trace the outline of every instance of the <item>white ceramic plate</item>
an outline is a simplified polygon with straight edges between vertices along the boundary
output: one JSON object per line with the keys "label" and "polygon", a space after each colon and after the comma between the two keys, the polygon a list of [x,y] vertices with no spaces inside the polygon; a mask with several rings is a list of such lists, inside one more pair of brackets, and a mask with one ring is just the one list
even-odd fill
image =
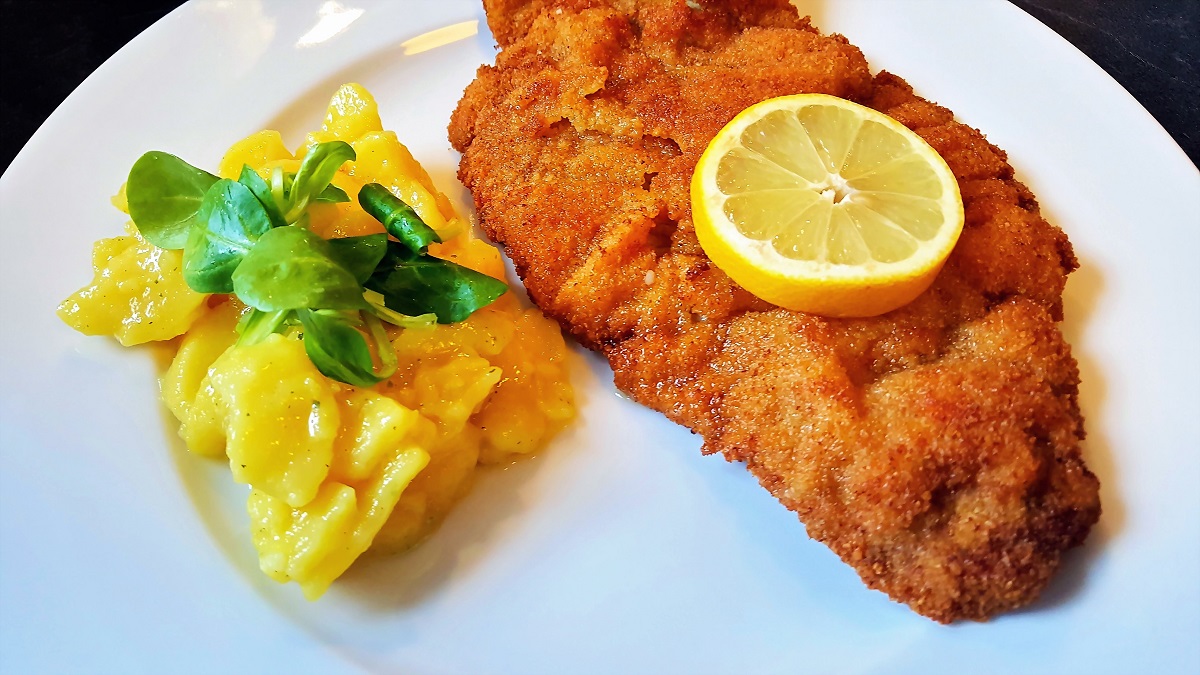
{"label": "white ceramic plate", "polygon": [[485,476],[434,537],[410,555],[360,565],[323,600],[311,604],[257,573],[242,507],[244,495],[221,467],[186,456],[156,400],[154,353],[72,333],[53,316],[56,303],[88,279],[91,242],[118,232],[123,218],[107,204],[135,158],[147,149],[164,149],[211,168],[229,143],[261,127],[277,128],[295,146],[339,83],[358,80],[377,95],[386,127],[396,129],[443,188],[467,204],[444,133],[449,113],[479,64],[492,61],[494,50],[476,1],[195,0],[153,26],[91,76],[40,129],[0,180],[3,241],[0,245],[0,457],[0,655],[10,671],[527,673],[595,672],[1196,672],[1200,667],[1200,442],[1199,275],[1200,174],[1150,116],[1100,69],[1043,26],[1003,1],[844,0],[800,2],[821,28],[847,34],[876,67],[895,71],[1005,148],[1051,218],[1069,232],[1083,265],[1067,285],[1065,330],[1082,367],[1087,461],[1103,481],[1104,518],[1035,607],[987,623],[941,627],[872,592],[739,467],[699,455],[696,437],[615,395],[607,367],[582,353],[574,360],[581,419],[539,458]]}

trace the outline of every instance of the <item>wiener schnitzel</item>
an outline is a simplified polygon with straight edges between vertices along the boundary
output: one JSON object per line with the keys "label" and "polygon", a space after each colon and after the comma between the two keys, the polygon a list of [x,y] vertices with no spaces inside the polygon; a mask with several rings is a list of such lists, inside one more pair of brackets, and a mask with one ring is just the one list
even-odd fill
{"label": "wiener schnitzel", "polygon": [[[739,462],[870,585],[934,620],[981,619],[1032,602],[1044,588],[1065,550],[1081,543],[1099,515],[1098,481],[1082,462],[1079,444],[1084,435],[1077,399],[1078,369],[1058,329],[1065,277],[1078,265],[1065,234],[1042,218],[1032,193],[1014,177],[1004,152],[888,72],[873,77],[861,52],[840,35],[821,35],[784,0],[484,0],[489,24],[502,49],[494,66],[482,66],[454,113],[449,131],[484,228],[510,255],[534,302],[585,345],[606,355],[621,390],[704,437],[704,450]],[[922,136],[944,157],[961,185],[966,221],[959,243],[933,286],[909,306],[868,319],[833,319],[780,309],[749,295],[709,261],[695,238],[688,186],[697,159],[718,130],[744,108],[769,97],[815,91],[851,99],[890,115]]]}

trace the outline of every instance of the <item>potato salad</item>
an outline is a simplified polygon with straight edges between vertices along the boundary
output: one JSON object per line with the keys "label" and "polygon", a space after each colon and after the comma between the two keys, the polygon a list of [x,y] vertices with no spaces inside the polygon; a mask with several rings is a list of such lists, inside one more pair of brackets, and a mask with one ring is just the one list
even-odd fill
{"label": "potato salad", "polygon": [[165,152],[149,152],[136,162],[113,205],[131,216],[125,235],[97,241],[93,255],[94,280],[60,305],[58,314],[70,327],[89,335],[112,335],[124,346],[167,340],[177,349],[160,382],[163,401],[179,423],[179,433],[192,453],[228,462],[234,480],[249,487],[247,509],[262,571],[279,582],[295,581],[310,600],[318,597],[367,549],[397,552],[417,543],[434,529],[469,485],[478,466],[508,462],[541,449],[575,415],[564,342],[556,323],[521,305],[504,283],[505,266],[498,250],[477,237],[393,132],[383,130],[375,101],[362,86],[347,83],[332,98],[323,125],[293,154],[275,131],[260,131],[233,145],[213,175]]}

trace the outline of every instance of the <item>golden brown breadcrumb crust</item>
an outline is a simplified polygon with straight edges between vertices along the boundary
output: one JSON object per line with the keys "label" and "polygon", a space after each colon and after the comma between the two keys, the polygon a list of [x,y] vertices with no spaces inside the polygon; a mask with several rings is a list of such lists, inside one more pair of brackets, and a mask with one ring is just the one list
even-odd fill
{"label": "golden brown breadcrumb crust", "polygon": [[[820,539],[857,570],[867,584],[937,621],[983,619],[1036,599],[1067,549],[1082,542],[1099,515],[1098,482],[1081,460],[1082,421],[1077,403],[1078,369],[1058,329],[1063,285],[1077,263],[1065,234],[1044,220],[1030,191],[1016,180],[1003,152],[888,72],[872,77],[860,51],[838,35],[820,35],[783,0],[687,3],[683,0],[485,0],[489,24],[503,48],[495,67],[483,66],[465,93],[448,129],[454,146],[464,153],[459,176],[472,191],[482,225],[509,253],[534,302],[586,345],[607,355],[622,391],[704,436],[706,450],[741,462]],[[799,92],[821,92],[856,100],[891,115],[926,139],[946,160],[960,182],[967,220],[961,240],[932,288],[907,307],[870,319],[830,319],[776,308],[745,292],[710,262],[697,243],[691,221],[689,183],[696,161],[715,133],[739,111],[766,98]]]}

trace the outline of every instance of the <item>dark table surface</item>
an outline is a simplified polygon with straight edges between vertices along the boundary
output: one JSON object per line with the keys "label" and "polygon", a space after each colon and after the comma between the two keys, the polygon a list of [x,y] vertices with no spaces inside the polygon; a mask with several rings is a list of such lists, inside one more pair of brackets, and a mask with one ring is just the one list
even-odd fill
{"label": "dark table surface", "polygon": [[[0,166],[6,168],[40,125],[81,82],[119,48],[179,4],[180,0],[0,0],[0,71],[3,94],[0,98]],[[1194,162],[1200,162],[1200,0],[1010,0],[1074,44],[1122,84],[1161,123]],[[947,2],[971,2],[976,0],[941,0]]]}

